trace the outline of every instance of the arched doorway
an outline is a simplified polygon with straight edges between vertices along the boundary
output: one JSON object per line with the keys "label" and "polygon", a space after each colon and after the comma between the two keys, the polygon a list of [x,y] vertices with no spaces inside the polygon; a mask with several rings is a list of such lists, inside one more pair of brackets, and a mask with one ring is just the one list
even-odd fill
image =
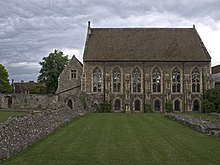
{"label": "arched doorway", "polygon": [[160,102],[160,100],[156,99],[154,103],[154,111],[159,112],[161,107]]}
{"label": "arched doorway", "polygon": [[180,111],[180,101],[178,99],[174,101],[174,111]]}
{"label": "arched doorway", "polygon": [[69,99],[67,103],[68,107],[70,107],[72,109],[73,108],[73,104],[71,99]]}
{"label": "arched doorway", "polygon": [[114,108],[115,111],[120,111],[121,109],[121,103],[120,99],[116,99],[115,101]]}
{"label": "arched doorway", "polygon": [[134,103],[134,107],[135,109],[133,110],[137,111],[140,111],[141,109],[141,103],[139,99],[136,99]]}
{"label": "arched doorway", "polygon": [[197,100],[194,100],[193,105],[193,111],[195,112],[199,112],[200,111],[199,100],[195,99]]}

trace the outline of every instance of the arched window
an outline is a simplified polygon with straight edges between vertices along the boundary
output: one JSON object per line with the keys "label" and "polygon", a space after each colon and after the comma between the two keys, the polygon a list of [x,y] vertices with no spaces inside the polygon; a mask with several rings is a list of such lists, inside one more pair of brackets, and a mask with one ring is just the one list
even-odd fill
{"label": "arched window", "polygon": [[192,72],[192,92],[200,92],[200,72],[198,68],[194,68]]}
{"label": "arched window", "polygon": [[115,69],[114,67],[113,74],[113,92],[121,92],[121,72],[119,68],[117,66]]}
{"label": "arched window", "polygon": [[172,91],[173,93],[177,93],[180,92],[181,85],[180,80],[180,72],[178,68],[176,67],[175,67],[172,72]]}
{"label": "arched window", "polygon": [[120,99],[116,99],[115,102],[114,106],[115,105],[114,107],[116,108],[113,110],[117,111],[120,111],[121,107],[121,103]]}
{"label": "arched window", "polygon": [[153,92],[161,92],[161,75],[160,71],[158,67],[155,67],[152,72],[152,79],[153,83],[152,84],[153,88]]}
{"label": "arched window", "polygon": [[180,101],[178,99],[174,101],[174,111],[180,111]]}
{"label": "arched window", "polygon": [[99,67],[96,67],[93,71],[93,92],[101,92],[102,90],[102,75],[101,71]]}
{"label": "arched window", "polygon": [[141,101],[138,99],[136,99],[134,103],[135,110],[134,108],[135,111],[140,111],[141,109]]}
{"label": "arched window", "polygon": [[154,103],[154,111],[159,112],[160,110],[160,100],[156,99]]}
{"label": "arched window", "polygon": [[133,92],[141,92],[141,72],[139,68],[137,67],[136,66],[133,70],[132,74],[133,88]]}
{"label": "arched window", "polygon": [[193,105],[193,110],[194,112],[198,112],[200,109],[199,102],[196,98],[196,100],[194,100]]}

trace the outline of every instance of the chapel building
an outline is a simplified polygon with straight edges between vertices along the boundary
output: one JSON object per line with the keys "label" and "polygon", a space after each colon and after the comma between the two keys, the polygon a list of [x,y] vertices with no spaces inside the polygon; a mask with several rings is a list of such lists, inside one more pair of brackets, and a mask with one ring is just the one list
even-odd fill
{"label": "chapel building", "polygon": [[[88,29],[83,58],[83,64],[78,65],[78,69],[74,69],[76,76],[75,80],[71,79],[72,70],[70,69],[61,74],[71,78],[67,81],[78,81],[81,85],[80,90],[85,96],[90,108],[97,112],[101,104],[106,101],[111,103],[112,112],[145,112],[147,107],[151,107],[154,112],[165,112],[165,104],[169,99],[173,104],[173,110],[177,112],[203,111],[204,92],[213,86],[213,82],[211,76],[211,58],[195,27],[189,28],[91,28],[88,22]],[[64,96],[66,101],[71,94],[69,89],[69,94]],[[59,90],[63,84],[59,83]],[[66,68],[74,68],[74,66],[69,66]]]}

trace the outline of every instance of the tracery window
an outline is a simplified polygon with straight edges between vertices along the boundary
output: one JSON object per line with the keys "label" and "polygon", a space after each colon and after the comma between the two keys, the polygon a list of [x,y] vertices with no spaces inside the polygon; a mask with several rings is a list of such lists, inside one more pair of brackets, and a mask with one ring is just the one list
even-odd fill
{"label": "tracery window", "polygon": [[139,68],[137,67],[136,66],[133,70],[132,74],[133,88],[133,92],[141,92],[141,72]]}
{"label": "tracery window", "polygon": [[192,92],[200,92],[200,72],[198,68],[194,68],[192,72]]}
{"label": "tracery window", "polygon": [[93,73],[93,92],[101,92],[102,90],[102,73],[99,67],[95,67],[97,68],[94,68]]}
{"label": "tracery window", "polygon": [[178,68],[176,67],[175,67],[172,72],[172,91],[173,93],[177,93],[180,92],[181,87],[180,76],[180,72]]}
{"label": "tracery window", "polygon": [[121,92],[121,72],[119,68],[117,66],[113,71],[113,92]]}
{"label": "tracery window", "polygon": [[160,71],[158,67],[155,67],[152,72],[152,79],[153,83],[152,84],[153,88],[153,92],[161,92],[161,75]]}

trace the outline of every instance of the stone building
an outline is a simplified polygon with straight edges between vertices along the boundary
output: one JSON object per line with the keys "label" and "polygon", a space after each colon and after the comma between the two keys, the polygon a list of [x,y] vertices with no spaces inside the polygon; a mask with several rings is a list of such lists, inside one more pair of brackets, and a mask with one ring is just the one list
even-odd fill
{"label": "stone building", "polygon": [[81,62],[74,56],[71,59],[68,64],[64,69],[60,75],[58,79],[58,88],[56,92],[56,96],[57,94],[58,96],[59,101],[64,102],[71,108],[74,106],[74,101],[79,98],[76,98],[76,96],[81,90],[81,78],[83,70],[83,66]]}
{"label": "stone building", "polygon": [[[196,111],[203,111],[203,97],[204,91],[212,87],[211,68],[211,58],[204,45],[195,27],[191,28],[91,28],[89,23],[83,58],[83,66],[81,65],[76,70],[78,79],[72,80],[79,83],[81,79],[81,92],[86,95],[87,103],[92,110],[97,110],[100,104],[107,101],[111,103],[113,112],[144,112],[147,107],[151,107],[154,112],[161,112],[165,111],[165,103],[170,99],[173,103],[173,110],[181,112]],[[71,84],[71,67],[76,66],[75,64],[67,67],[59,78],[59,84],[58,93],[72,88]],[[71,89],[69,93],[62,96],[64,100],[71,97]],[[65,89],[61,90],[62,86],[67,86]],[[74,56],[72,60],[78,61]]]}

